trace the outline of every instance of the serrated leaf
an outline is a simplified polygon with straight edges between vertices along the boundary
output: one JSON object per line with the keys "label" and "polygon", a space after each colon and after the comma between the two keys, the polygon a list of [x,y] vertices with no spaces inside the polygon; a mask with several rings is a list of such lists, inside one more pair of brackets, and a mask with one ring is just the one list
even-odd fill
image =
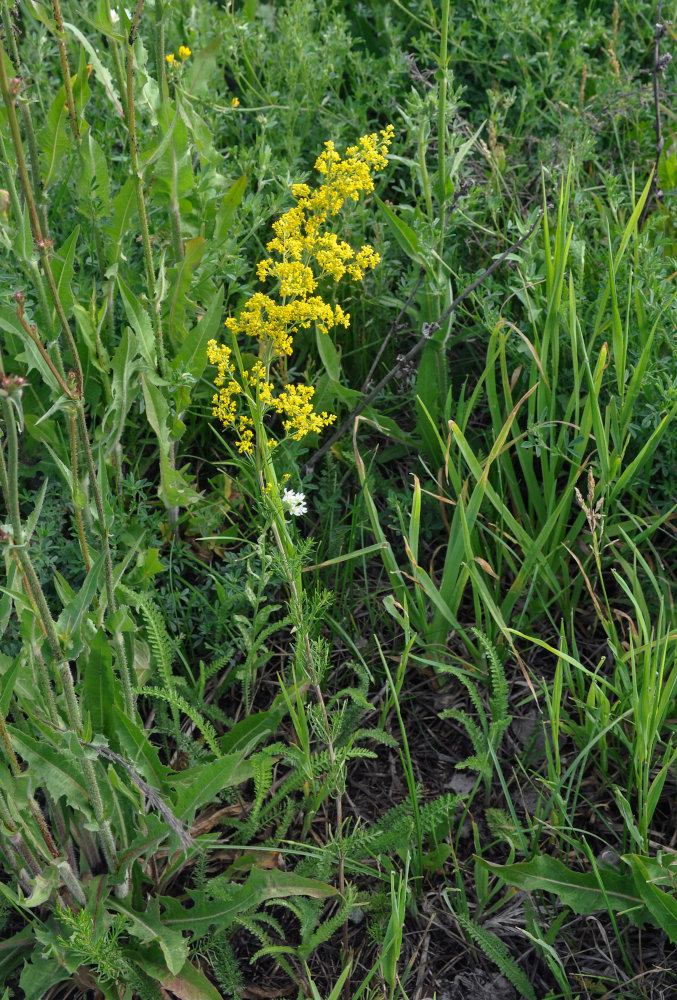
{"label": "serrated leaf", "polygon": [[281,695],[277,695],[273,704],[270,709],[247,716],[233,726],[231,730],[219,740],[219,748],[224,755],[231,754],[236,752],[243,757],[253,752],[263,739],[273,735],[288,711],[285,700]]}
{"label": "serrated leaf", "polygon": [[[133,177],[129,177],[125,182],[113,201],[113,216],[109,225],[103,227],[110,237],[115,249],[115,261],[119,258],[122,241],[127,238],[132,230],[131,220],[137,209],[136,195]],[[116,276],[116,269],[107,271],[106,276],[112,278]]]}
{"label": "serrated leaf", "polygon": [[98,51],[80,30],[69,22],[64,22],[64,29],[73,35],[87,51],[89,61],[92,65],[97,79],[103,84],[106,94],[118,115],[123,119],[123,111],[121,102],[114,85],[112,77],[109,71],[100,60]]}
{"label": "serrated leaf", "polygon": [[42,1000],[50,988],[70,978],[68,971],[54,959],[43,955],[36,963],[28,962],[24,965],[19,982],[20,987],[23,991],[25,1000]]}
{"label": "serrated leaf", "polygon": [[187,894],[194,904],[188,911],[174,898],[162,897],[162,904],[166,907],[165,925],[189,932],[196,941],[209,934],[210,928],[224,929],[232,924],[238,914],[254,909],[266,900],[291,896],[307,896],[318,899],[325,899],[338,894],[336,889],[324,883],[289,872],[256,868],[252,870],[246,882],[228,887],[232,890],[227,900],[207,899],[204,892],[189,890]]}
{"label": "serrated leaf", "polygon": [[178,974],[174,975],[162,965],[160,949],[152,945],[146,945],[136,960],[143,972],[154,979],[167,991],[181,1000],[222,1000],[222,995],[209,982],[202,973],[189,962],[185,963]]}
{"label": "serrated leaf", "polygon": [[587,914],[607,908],[607,903],[617,912],[625,914],[632,923],[640,927],[647,921],[649,914],[628,873],[600,867],[596,872],[583,873],[570,870],[561,861],[545,856],[537,856],[530,861],[501,866],[476,857],[477,863],[510,884],[525,891],[543,890],[556,894],[563,904],[578,914]]}
{"label": "serrated leaf", "polygon": [[45,189],[49,186],[52,177],[62,157],[72,145],[65,127],[68,116],[66,105],[65,89],[63,85],[58,91],[44,119],[45,124],[38,134],[38,142],[44,155],[43,185]]}
{"label": "serrated leaf", "polygon": [[79,764],[68,751],[59,751],[45,739],[39,741],[13,727],[9,727],[16,751],[28,764],[37,783],[49,789],[51,797],[57,802],[62,796],[72,808],[84,814],[90,822],[93,818],[87,787]]}
{"label": "serrated leaf", "polygon": [[136,335],[140,352],[142,356],[150,368],[154,369],[157,364],[157,354],[155,336],[150,317],[139,301],[138,297],[131,290],[122,277],[118,274],[117,282],[129,324]]}
{"label": "serrated leaf", "polygon": [[31,892],[29,896],[25,898],[23,905],[29,908],[35,908],[40,906],[48,900],[55,889],[59,886],[60,880],[60,876],[58,871],[55,866],[51,866],[31,880]]}
{"label": "serrated leaf", "polygon": [[8,715],[10,703],[16,680],[22,665],[22,657],[20,653],[14,660],[8,670],[4,672],[0,681],[0,711],[5,719]]}
{"label": "serrated leaf", "polygon": [[160,947],[170,972],[175,975],[180,972],[188,957],[188,943],[179,930],[167,926],[160,915],[158,897],[151,899],[145,912],[140,912],[123,900],[109,900],[109,906],[126,916],[128,932],[135,938],[143,943],[157,943]]}
{"label": "serrated leaf", "polygon": [[137,374],[140,363],[137,339],[130,327],[125,327],[111,363],[112,378],[110,383],[112,400],[101,421],[101,429],[107,451],[121,439],[129,410],[138,392],[138,379]]}
{"label": "serrated leaf", "polygon": [[0,940],[0,982],[4,983],[8,981],[13,970],[24,960],[23,956],[33,950],[35,946],[35,940],[32,928],[28,927],[9,937]]}
{"label": "serrated leaf", "polygon": [[154,788],[162,792],[166,786],[166,777],[169,772],[168,768],[160,762],[157,750],[150,742],[146,730],[127,717],[125,713],[117,706],[113,706],[113,714],[115,725],[117,741],[120,752],[128,763]]}
{"label": "serrated leaf", "polygon": [[81,145],[80,175],[78,182],[78,192],[81,199],[87,206],[92,206],[97,219],[109,214],[110,181],[105,154],[89,130]]}

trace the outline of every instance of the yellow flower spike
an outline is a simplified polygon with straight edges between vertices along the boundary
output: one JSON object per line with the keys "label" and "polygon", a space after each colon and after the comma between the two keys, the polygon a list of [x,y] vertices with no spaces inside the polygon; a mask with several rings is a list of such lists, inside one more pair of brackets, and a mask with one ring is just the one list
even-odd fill
{"label": "yellow flower spike", "polygon": [[[318,433],[336,420],[336,415],[314,411],[314,387],[306,385],[285,385],[277,397],[269,375],[273,359],[292,356],[295,334],[314,325],[320,334],[341,326],[348,328],[351,317],[338,305],[332,306],[316,293],[319,279],[330,276],[337,282],[346,275],[359,281],[380,262],[380,257],[368,243],[356,250],[325,228],[328,220],[348,202],[374,190],[373,174],[384,168],[395,131],[391,125],[375,134],[363,136],[341,156],[329,140],[314,166],[321,177],[316,189],[305,183],[292,185],[292,195],[297,203],[272,224],[274,237],[267,244],[268,257],[257,264],[258,281],[271,283],[270,293],[254,292],[236,317],[227,318],[224,324],[234,338],[243,335],[259,340],[260,359],[248,370],[237,373],[232,350],[211,340],[207,346],[208,359],[218,368],[214,381],[220,392],[213,399],[213,412],[223,423],[237,428],[236,446],[241,454],[253,457],[255,446],[271,449],[278,443],[265,433],[263,422],[267,410],[279,414],[286,436],[299,442],[307,433]],[[231,106],[236,107],[240,102],[234,97]]]}
{"label": "yellow flower spike", "polygon": [[189,47],[181,45],[179,48],[179,57],[182,62],[186,60],[192,55],[192,51]]}
{"label": "yellow flower spike", "polygon": [[167,63],[172,67],[175,63],[175,58],[174,53],[168,53],[165,57]]}
{"label": "yellow flower spike", "polygon": [[233,97],[231,101],[231,108],[235,108],[239,107],[240,103],[239,98],[237,97]]}

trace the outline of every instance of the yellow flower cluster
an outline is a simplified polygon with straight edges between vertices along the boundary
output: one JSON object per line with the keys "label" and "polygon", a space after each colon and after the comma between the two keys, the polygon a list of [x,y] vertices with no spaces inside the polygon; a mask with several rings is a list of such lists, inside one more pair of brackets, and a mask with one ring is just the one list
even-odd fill
{"label": "yellow flower cluster", "polygon": [[[283,425],[285,432],[295,440],[301,440],[308,432],[318,432],[336,420],[335,415],[324,412],[318,414],[314,411],[312,401],[314,390],[311,386],[288,386],[275,398],[273,384],[268,380],[265,367],[259,360],[248,370],[243,371],[242,377],[247,389],[235,378],[235,367],[231,359],[232,351],[224,345],[219,346],[215,340],[210,340],[207,345],[207,355],[210,362],[218,367],[214,383],[220,390],[213,398],[213,415],[217,417],[227,426],[237,426],[239,437],[236,444],[240,453],[252,455],[254,444],[253,421],[249,416],[237,413],[237,398],[244,391],[250,391],[252,399],[262,406],[272,409],[277,413],[284,416]],[[276,442],[270,439],[267,445],[274,446]]]}
{"label": "yellow flower cluster", "polygon": [[296,204],[273,224],[274,238],[266,245],[269,256],[257,265],[257,277],[261,282],[274,281],[273,293],[254,293],[238,315],[227,319],[224,324],[234,337],[242,334],[259,340],[261,360],[237,379],[230,349],[211,340],[208,346],[208,359],[219,368],[214,384],[220,389],[213,399],[213,412],[225,425],[238,426],[240,438],[236,444],[242,453],[252,454],[254,443],[251,418],[238,415],[238,398],[244,393],[259,407],[269,408],[284,417],[282,424],[287,435],[297,440],[332,423],[337,418],[325,412],[315,413],[312,401],[314,389],[308,386],[287,386],[277,397],[269,380],[270,366],[274,359],[292,355],[295,334],[314,325],[322,335],[339,326],[348,327],[351,317],[338,305],[332,306],[316,293],[319,280],[329,276],[336,282],[346,275],[360,281],[381,259],[371,246],[365,244],[357,251],[324,228],[329,218],[339,212],[346,200],[358,200],[360,194],[374,191],[373,174],[385,167],[387,153],[394,135],[393,125],[389,125],[385,130],[360,138],[357,145],[348,148],[343,159],[336,151],[332,142],[327,142],[314,167],[323,179],[314,191],[308,184],[294,184],[291,191]]}

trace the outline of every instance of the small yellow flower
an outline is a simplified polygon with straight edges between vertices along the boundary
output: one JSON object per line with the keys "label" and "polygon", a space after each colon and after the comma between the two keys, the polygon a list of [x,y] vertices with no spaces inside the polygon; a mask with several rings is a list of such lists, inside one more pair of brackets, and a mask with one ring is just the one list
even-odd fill
{"label": "small yellow flower", "polygon": [[171,66],[175,63],[175,58],[174,53],[168,53],[165,58],[166,58],[167,63]]}
{"label": "small yellow flower", "polygon": [[179,58],[183,61],[187,60],[191,56],[192,52],[190,48],[186,46],[181,45],[179,48]]}
{"label": "small yellow flower", "polygon": [[233,97],[231,101],[231,108],[235,108],[239,107],[240,103],[239,98],[235,97]]}

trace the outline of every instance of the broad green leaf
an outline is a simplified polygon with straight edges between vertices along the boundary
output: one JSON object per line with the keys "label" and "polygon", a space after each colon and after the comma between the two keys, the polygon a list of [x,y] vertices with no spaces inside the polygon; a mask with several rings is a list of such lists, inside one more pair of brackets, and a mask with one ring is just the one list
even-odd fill
{"label": "broad green leaf", "polygon": [[213,238],[216,242],[226,237],[229,230],[236,212],[241,202],[245,192],[248,178],[246,174],[243,174],[233,183],[223,198],[216,215]]}
{"label": "broad green leaf", "polygon": [[110,383],[112,400],[101,421],[101,428],[107,450],[117,444],[122,437],[128,412],[138,392],[138,370],[140,363],[137,339],[130,327],[125,327],[111,363],[112,378]]}
{"label": "broad green leaf", "polygon": [[179,470],[173,467],[170,457],[172,453],[172,433],[174,429],[174,420],[170,425],[170,410],[160,388],[147,373],[141,376],[142,387],[146,408],[147,419],[157,436],[160,446],[159,453],[161,482],[159,493],[167,507],[189,505],[200,499],[200,495],[191,488]]}
{"label": "broad green leaf", "polygon": [[112,653],[110,643],[103,631],[98,630],[78,659],[78,664],[82,678],[82,707],[84,712],[89,713],[93,734],[102,734],[109,738],[113,738],[115,731],[113,711],[115,703],[115,679],[112,666]]}
{"label": "broad green leaf", "polygon": [[340,355],[335,346],[329,334],[323,334],[316,330],[316,343],[319,355],[326,371],[330,378],[335,382],[339,382],[340,378],[341,366]]}
{"label": "broad green leaf", "polygon": [[66,969],[52,957],[41,955],[40,958],[25,964],[20,977],[19,985],[24,994],[24,1000],[43,1000],[51,988],[64,981],[70,979],[70,975]]}
{"label": "broad green leaf", "polygon": [[16,751],[28,764],[37,784],[48,788],[51,796],[56,801],[64,796],[70,807],[86,815],[89,822],[93,820],[89,795],[80,763],[68,750],[58,750],[45,739],[37,740],[13,727],[9,727]]}
{"label": "broad green leaf", "polygon": [[24,956],[31,952],[35,946],[35,939],[32,927],[27,927],[10,937],[6,937],[0,940],[0,982],[4,983],[8,981],[13,970],[24,960]]}
{"label": "broad green leaf", "polygon": [[187,308],[191,304],[188,297],[195,270],[199,265],[206,247],[206,242],[203,236],[197,236],[186,240],[184,248],[184,259],[168,271],[169,295],[169,333],[173,343],[182,344],[186,338],[185,323]]}
{"label": "broad green leaf", "polygon": [[636,855],[623,855],[623,860],[630,866],[634,879],[634,885],[652,916],[654,923],[666,933],[672,943],[677,943],[677,898],[674,892],[674,873],[672,873],[673,879],[667,892],[655,885],[646,860]]}
{"label": "broad green leaf", "polygon": [[93,563],[80,589],[66,605],[60,615],[57,622],[58,629],[69,637],[76,635],[84,615],[88,612],[97,593],[104,565],[105,553],[101,554]]}
{"label": "broad green leaf", "polygon": [[167,991],[181,1000],[223,1000],[223,995],[216,990],[200,971],[189,962],[185,963],[177,975],[172,974],[163,964],[161,951],[156,945],[146,945],[136,954],[130,954],[128,949],[126,954],[137,963],[140,969],[147,975],[154,979]]}
{"label": "broad green leaf", "polygon": [[118,706],[113,706],[113,714],[119,751],[128,763],[154,788],[159,791],[163,791],[166,786],[166,779],[169,769],[160,762],[156,748],[151,744],[146,730],[130,719],[126,715]]}
{"label": "broad green leaf", "polygon": [[23,662],[23,657],[19,654],[15,658],[8,670],[3,673],[0,682],[0,711],[5,719],[8,714],[12,695],[15,683]]}
{"label": "broad green leaf", "polygon": [[60,884],[60,875],[56,867],[53,864],[31,880],[31,893],[24,901],[24,906],[31,908],[36,908],[42,906],[50,897]]}
{"label": "broad green leaf", "polygon": [[168,782],[176,788],[175,811],[179,819],[188,824],[193,821],[196,811],[203,804],[214,801],[219,792],[247,781],[253,776],[253,769],[251,763],[243,759],[241,754],[232,754],[218,760],[179,772],[169,776]]}
{"label": "broad green leaf", "polygon": [[118,116],[122,119],[124,115],[120,98],[117,92],[110,72],[101,61],[97,50],[83,33],[79,29],[69,22],[64,22],[64,29],[77,39],[87,52],[89,62],[92,64],[97,80],[102,83],[106,94]]}
{"label": "broad green leaf", "polygon": [[68,119],[68,114],[66,103],[65,89],[63,85],[58,91],[44,119],[45,124],[38,133],[38,142],[44,155],[43,184],[45,190],[49,185],[53,175],[63,155],[71,148],[72,142],[66,130]]}
{"label": "broad green leaf", "polygon": [[29,261],[33,254],[33,240],[32,231],[30,223],[30,216],[27,205],[24,205],[22,209],[22,218],[15,231],[14,239],[12,244],[12,248],[19,259],[25,261]]}
{"label": "broad green leaf", "polygon": [[141,166],[142,172],[161,158],[168,148],[180,119],[180,114],[178,108],[175,112],[170,122],[169,117],[171,111],[171,103],[168,102],[162,113],[160,124],[163,133],[160,142],[150,150],[144,153],[141,157]]}
{"label": "broad green leaf", "polygon": [[[129,177],[125,182],[115,198],[113,204],[113,215],[111,223],[105,227],[115,247],[115,260],[119,259],[123,240],[130,238],[130,234],[133,230],[131,221],[137,209],[136,195],[133,177]],[[106,277],[115,277],[115,272],[108,271]]]}
{"label": "broad green leaf", "polygon": [[429,264],[426,260],[420,246],[415,232],[405,223],[387,206],[376,195],[375,199],[388,224],[391,231],[402,250],[413,260],[425,269],[429,271]]}
{"label": "broad green leaf", "polygon": [[269,710],[252,714],[244,718],[233,726],[230,731],[219,740],[219,749],[225,755],[238,753],[243,758],[252,753],[265,737],[274,735],[282,720],[287,714],[287,704],[283,694],[277,694]]}
{"label": "broad green leaf", "polygon": [[78,181],[78,191],[81,201],[87,206],[92,206],[96,219],[109,215],[110,207],[110,182],[106,158],[102,148],[94,138],[90,130],[81,143],[80,173]]}
{"label": "broad green leaf", "polygon": [[187,372],[196,380],[200,378],[207,364],[206,350],[208,341],[215,338],[221,326],[221,315],[223,307],[224,293],[223,286],[220,286],[210,302],[205,313],[194,328],[187,335],[183,343],[177,352],[172,363],[174,370],[178,372]]}

